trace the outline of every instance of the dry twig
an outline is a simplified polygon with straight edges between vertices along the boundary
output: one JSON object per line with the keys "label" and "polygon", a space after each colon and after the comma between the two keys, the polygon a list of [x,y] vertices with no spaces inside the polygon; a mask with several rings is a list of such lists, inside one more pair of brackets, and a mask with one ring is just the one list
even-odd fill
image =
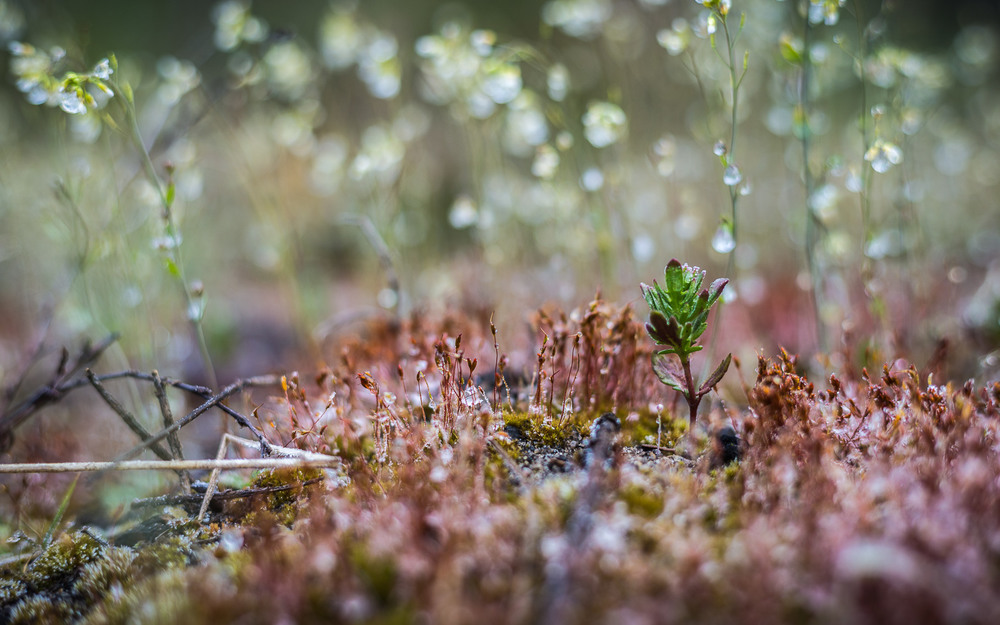
{"label": "dry twig", "polygon": [[[35,391],[26,399],[9,410],[4,410],[0,417],[0,451],[6,451],[13,442],[13,432],[33,414],[46,405],[60,399],[67,388],[88,384],[77,375],[96,361],[105,350],[117,340],[118,334],[112,334],[93,346],[87,341],[81,348],[72,365],[69,365],[69,353],[64,348],[59,363],[49,382]],[[7,394],[6,400],[10,401],[23,380],[24,373]]]}
{"label": "dry twig", "polygon": [[[119,416],[129,429],[145,442],[151,438],[150,434],[126,408],[112,395],[108,392],[94,374],[91,369],[87,368],[85,373],[91,384],[102,398],[115,413]],[[170,460],[174,459],[170,452],[155,443],[150,443],[149,447],[155,454],[163,460]]]}
{"label": "dry twig", "polygon": [[[174,421],[168,399],[167,400],[164,384],[157,370],[152,371],[154,391],[157,398],[163,422],[164,427],[169,427],[173,425]],[[177,431],[167,437],[168,444],[174,459],[182,460],[184,458],[182,446]],[[182,490],[186,491],[190,490],[190,477],[186,471],[182,471],[180,474]]]}
{"label": "dry twig", "polygon": [[[221,406],[221,402],[230,396],[247,387],[276,385],[280,380],[279,376],[259,376],[236,381],[209,398],[205,402],[171,425],[162,429],[141,444],[127,451],[115,458],[115,463],[131,459],[137,456],[148,447],[160,441],[217,405]],[[258,435],[262,451],[262,455],[269,456],[273,448],[259,432],[243,417],[243,421]]]}
{"label": "dry twig", "polygon": [[[229,490],[213,493],[211,501],[225,501],[249,497],[257,495],[283,492],[311,485],[323,481],[322,476],[297,483],[262,487]],[[131,504],[131,509],[177,505],[181,506],[197,504],[203,501],[203,494],[189,494],[187,495],[165,495],[134,500]]]}

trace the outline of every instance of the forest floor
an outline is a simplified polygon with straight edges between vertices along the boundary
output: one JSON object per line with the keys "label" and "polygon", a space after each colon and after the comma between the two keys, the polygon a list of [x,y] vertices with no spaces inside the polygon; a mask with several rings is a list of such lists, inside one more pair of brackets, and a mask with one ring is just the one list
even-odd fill
{"label": "forest floor", "polygon": [[[913,367],[835,371],[819,384],[807,378],[792,355],[761,356],[748,381],[738,362],[726,389],[706,403],[694,427],[661,400],[669,395],[649,368],[650,342],[631,310],[596,301],[581,314],[541,316],[545,335],[532,373],[516,372],[491,335],[450,320],[375,321],[342,347],[340,361],[309,379],[284,376],[280,392],[246,417],[265,441],[325,462],[232,475],[211,487],[196,478],[190,489],[138,500],[111,521],[87,523],[83,512],[56,519],[46,537],[14,536],[0,571],[0,621],[12,623],[722,623],[1000,623],[1000,385],[935,385]],[[206,487],[213,492],[204,518],[198,518]]]}

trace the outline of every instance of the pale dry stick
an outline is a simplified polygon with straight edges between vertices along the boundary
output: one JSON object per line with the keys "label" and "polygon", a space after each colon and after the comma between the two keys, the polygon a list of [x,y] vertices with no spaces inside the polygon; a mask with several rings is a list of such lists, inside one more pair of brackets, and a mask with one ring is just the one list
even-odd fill
{"label": "pale dry stick", "polygon": [[151,438],[150,434],[124,406],[104,388],[91,369],[87,368],[85,373],[90,383],[108,405],[140,440],[148,443],[148,447],[159,457],[163,460],[170,460],[174,459],[170,452],[154,442],[148,442]]}
{"label": "pale dry stick", "polygon": [[[337,460],[339,465],[339,458],[318,453],[272,445],[272,452],[284,457],[320,461]],[[205,517],[209,504],[215,493],[220,469],[216,468],[212,470],[208,484],[197,518],[200,523]],[[218,449],[216,460],[223,460],[230,442],[249,448],[254,449],[258,446],[252,441],[224,433]]]}
{"label": "pale dry stick", "polygon": [[[211,471],[207,487],[196,518],[199,523],[203,522],[211,499],[216,490],[220,469],[216,468]],[[216,460],[223,460],[226,454],[228,433],[224,432],[217,451]]]}
{"label": "pale dry stick", "polygon": [[325,459],[307,458],[275,458],[215,460],[211,459],[162,461],[158,460],[43,463],[0,464],[0,474],[83,472],[96,472],[112,470],[165,470],[176,471],[180,470],[247,469],[288,468],[332,468],[340,465],[342,459],[333,456]]}

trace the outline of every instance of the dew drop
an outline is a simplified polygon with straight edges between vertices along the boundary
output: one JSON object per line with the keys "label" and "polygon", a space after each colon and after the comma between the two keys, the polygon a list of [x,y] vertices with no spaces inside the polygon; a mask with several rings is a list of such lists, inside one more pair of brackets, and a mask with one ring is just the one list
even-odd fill
{"label": "dew drop", "polygon": [[580,186],[587,191],[596,191],[602,188],[605,180],[603,174],[599,168],[591,167],[584,171],[580,179]]}
{"label": "dew drop", "polygon": [[888,171],[892,166],[890,161],[883,154],[877,154],[871,161],[871,165],[874,170],[879,173],[884,173]]}
{"label": "dew drop", "polygon": [[647,262],[653,258],[655,251],[655,243],[652,237],[646,234],[641,234],[634,239],[632,243],[632,254],[636,261],[641,262]]}
{"label": "dew drop", "polygon": [[76,89],[65,90],[61,88],[59,105],[66,113],[75,114],[81,114],[85,113],[87,109],[86,105]]}
{"label": "dew drop", "polygon": [[712,249],[721,254],[727,254],[733,251],[736,246],[735,240],[732,232],[732,228],[729,224],[724,222],[719,226],[712,239],[711,243]]}
{"label": "dew drop", "polygon": [[549,97],[553,100],[559,102],[563,101],[567,94],[569,87],[569,72],[565,65],[559,64],[555,64],[549,70],[547,76],[547,86]]}
{"label": "dew drop", "polygon": [[685,212],[679,216],[674,225],[674,231],[677,237],[685,241],[691,240],[700,233],[702,222],[696,214]]}
{"label": "dew drop", "polygon": [[197,323],[203,319],[205,310],[204,301],[201,297],[196,299],[192,299],[187,308],[187,316],[189,321]]}
{"label": "dew drop", "polygon": [[26,87],[21,91],[26,91],[27,100],[33,105],[40,105],[46,103],[49,99],[49,93],[44,87],[38,84],[33,84],[28,81],[18,81],[19,88],[23,86]]}
{"label": "dew drop", "polygon": [[560,160],[558,152],[548,144],[537,147],[536,154],[531,167],[532,174],[539,178],[548,180],[554,176],[558,168]]}
{"label": "dew drop", "polygon": [[734,186],[740,183],[743,178],[742,174],[738,166],[734,164],[730,164],[726,168],[723,175],[723,181],[726,186]]}
{"label": "dew drop", "polygon": [[379,291],[376,297],[377,303],[384,309],[392,309],[398,304],[398,294],[396,290],[389,288],[384,288]]}
{"label": "dew drop", "polygon": [[451,208],[449,214],[449,223],[456,229],[462,229],[467,228],[475,224],[478,218],[478,210],[472,198],[466,195],[461,195],[456,199]]}
{"label": "dew drop", "polygon": [[487,69],[486,75],[481,86],[483,92],[498,104],[504,104],[513,101],[522,90],[523,83],[520,68],[511,64],[500,64]]}
{"label": "dew drop", "polygon": [[242,533],[234,530],[230,530],[221,533],[219,537],[219,547],[226,553],[234,553],[239,551],[242,547],[244,543],[244,538]]}

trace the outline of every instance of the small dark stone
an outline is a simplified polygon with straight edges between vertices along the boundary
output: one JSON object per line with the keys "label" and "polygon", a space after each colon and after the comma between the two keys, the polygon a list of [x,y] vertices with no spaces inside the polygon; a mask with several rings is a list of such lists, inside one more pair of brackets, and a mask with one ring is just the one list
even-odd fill
{"label": "small dark stone", "polygon": [[527,440],[527,437],[523,431],[518,425],[512,424],[506,424],[503,429],[506,434],[512,439],[518,441],[522,441]]}
{"label": "small dark stone", "polygon": [[564,457],[552,457],[547,464],[547,469],[553,473],[567,473],[571,468],[571,466]]}
{"label": "small dark stone", "polygon": [[740,460],[742,455],[741,446],[741,442],[734,428],[730,426],[726,426],[716,431],[713,449],[711,467],[716,468],[723,467]]}
{"label": "small dark stone", "polygon": [[592,424],[590,437],[591,441],[595,441],[603,437],[612,437],[621,430],[621,425],[619,420],[612,412],[606,412],[596,419]]}
{"label": "small dark stone", "polygon": [[601,415],[592,423],[590,436],[587,442],[587,451],[585,464],[589,466],[593,461],[602,462],[609,462],[612,458],[615,440],[621,429],[620,420],[612,413],[608,412]]}

